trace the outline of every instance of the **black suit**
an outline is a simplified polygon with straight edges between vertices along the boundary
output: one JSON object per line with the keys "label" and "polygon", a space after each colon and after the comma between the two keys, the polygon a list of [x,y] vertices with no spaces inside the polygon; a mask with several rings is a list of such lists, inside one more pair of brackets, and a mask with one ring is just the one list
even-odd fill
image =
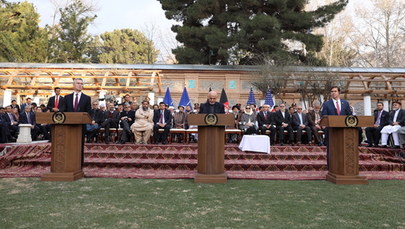
{"label": "black suit", "polygon": [[[154,129],[153,127],[155,143],[157,143],[160,141],[164,144],[166,144],[166,140],[170,130],[170,128],[172,124],[172,115],[170,111],[166,109],[164,110],[163,111],[163,116],[164,118],[163,123],[166,124],[164,127],[160,127],[158,124],[158,123],[162,123],[160,119],[162,110],[159,109],[154,111],[154,115],[153,119],[154,123]],[[159,129],[164,129],[163,135],[159,133]]]}
{"label": "black suit", "polygon": [[17,138],[18,136],[19,130],[19,126],[18,126],[19,121],[14,114],[12,114],[15,122],[18,122],[17,124],[12,124],[8,112],[6,112],[5,114],[4,112],[3,120],[5,123],[6,129],[7,127],[6,133],[7,131],[7,138]]}
{"label": "black suit", "polygon": [[9,130],[8,125],[9,125],[5,120],[4,114],[0,114],[0,143],[7,143],[8,137],[9,139]]}
{"label": "black suit", "polygon": [[[58,105],[57,109],[58,108],[60,112],[64,112],[66,108],[66,104],[65,99],[63,96],[59,96],[59,101]],[[55,108],[55,100],[56,96],[53,96],[49,98],[47,106],[47,109],[52,112],[53,110],[51,109]]]}
{"label": "black suit", "polygon": [[302,135],[302,131],[305,130],[307,134],[307,138],[310,143],[312,140],[311,128],[309,126],[309,121],[307,115],[308,114],[301,113],[302,117],[302,124],[306,126],[303,128],[299,125],[301,125],[301,121],[299,117],[299,113],[294,113],[293,116],[293,124],[295,128],[297,131],[297,142],[299,143],[303,140],[301,139]]}
{"label": "black suit", "polygon": [[[289,110],[285,110],[285,113],[284,118],[280,109],[279,111],[275,112],[275,117],[276,127],[278,131],[279,139],[281,144],[283,144],[284,138],[284,130],[287,130],[289,138],[290,143],[293,143],[294,139],[293,132],[291,116],[288,111]],[[282,127],[282,123],[285,123],[289,125],[285,127]]]}
{"label": "black suit", "polygon": [[207,114],[211,113],[218,114],[223,114],[225,113],[224,106],[223,104],[216,102],[216,103],[212,105],[208,103],[205,103],[201,104],[199,113],[202,114]]}
{"label": "black suit", "polygon": [[[125,143],[130,137],[132,134],[130,127],[134,122],[135,118],[135,111],[133,110],[125,111],[124,109],[120,114],[120,125],[123,129],[124,131],[121,136],[121,143]],[[129,120],[130,118],[131,120],[131,121]],[[122,119],[123,118],[125,119]]]}
{"label": "black suit", "polygon": [[31,136],[32,140],[36,140],[38,135],[38,133],[40,130],[38,126],[36,124],[35,117],[35,113],[33,112],[28,112],[28,114],[27,116],[27,112],[23,112],[21,113],[20,114],[20,124],[30,124],[34,127],[31,130]]}
{"label": "black suit", "polygon": [[[66,105],[64,110],[67,112],[86,112],[90,113],[91,109],[91,98],[83,93],[81,93],[80,100],[78,101],[78,105],[76,111],[74,108],[74,93],[65,96],[65,99]],[[86,125],[83,125],[82,130],[82,151],[81,149],[82,155],[82,159],[81,163],[83,168],[84,160],[84,142],[86,129]]]}
{"label": "black suit", "polygon": [[116,110],[112,111],[105,111],[104,114],[104,119],[101,125],[101,127],[105,129],[105,143],[108,144],[109,144],[109,129],[112,128],[116,128],[118,129],[119,120],[120,116],[120,112],[119,112]]}
{"label": "black suit", "polygon": [[[270,140],[271,144],[274,144],[275,140],[276,132],[276,128],[274,127],[275,123],[274,116],[275,113],[274,113],[267,111],[265,116],[265,112],[263,111],[262,111],[258,113],[257,118],[259,128],[261,132],[261,134],[265,134],[266,132],[266,130],[270,130]],[[268,127],[266,126],[269,125]]]}
{"label": "black suit", "polygon": [[83,93],[81,94],[76,111],[74,108],[74,100],[73,102],[74,97],[74,93],[73,93],[65,96],[66,106],[65,112],[86,112],[90,113],[91,109],[91,98]]}
{"label": "black suit", "polygon": [[[383,127],[389,124],[389,112],[382,110],[381,112],[379,125],[376,127],[367,127],[365,130],[367,138],[368,145],[371,146],[374,144],[374,146],[378,146],[381,136],[381,131]],[[374,111],[374,123],[376,124],[379,115],[379,111],[375,110],[377,111]]]}

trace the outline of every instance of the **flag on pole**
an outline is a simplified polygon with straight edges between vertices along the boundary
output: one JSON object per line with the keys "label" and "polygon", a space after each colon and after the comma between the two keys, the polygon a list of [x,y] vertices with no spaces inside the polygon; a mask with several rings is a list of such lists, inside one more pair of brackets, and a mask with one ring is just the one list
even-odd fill
{"label": "flag on pole", "polygon": [[186,88],[185,86],[180,100],[179,106],[188,106],[192,107],[192,104],[190,99],[189,98],[188,93],[186,89]]}
{"label": "flag on pole", "polygon": [[256,106],[256,102],[255,97],[253,91],[253,90],[251,87],[248,99],[247,104],[255,104]]}
{"label": "flag on pole", "polygon": [[225,110],[229,110],[229,102],[225,91],[223,87],[222,89],[220,99],[220,103],[224,104],[224,106]]}
{"label": "flag on pole", "polygon": [[171,94],[168,86],[166,92],[164,99],[163,98],[163,102],[169,107],[170,106],[174,106],[173,103],[173,99],[172,101]]}
{"label": "flag on pole", "polygon": [[270,110],[274,105],[272,94],[270,89],[269,87],[266,93],[265,104],[269,105],[270,106]]}

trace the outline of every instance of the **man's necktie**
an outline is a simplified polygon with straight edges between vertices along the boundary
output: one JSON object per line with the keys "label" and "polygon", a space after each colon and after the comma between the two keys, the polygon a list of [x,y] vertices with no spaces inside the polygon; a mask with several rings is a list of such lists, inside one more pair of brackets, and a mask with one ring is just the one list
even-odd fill
{"label": "man's necktie", "polygon": [[58,108],[59,101],[59,97],[57,96],[55,96],[55,108]]}
{"label": "man's necktie", "polygon": [[338,101],[336,101],[336,104],[337,114],[340,115],[340,107]]}
{"label": "man's necktie", "polygon": [[163,111],[161,111],[160,116],[159,123],[163,123]]}
{"label": "man's necktie", "polygon": [[75,93],[74,109],[74,111],[77,111],[78,103],[78,93]]}
{"label": "man's necktie", "polygon": [[26,111],[27,119],[28,123],[31,124],[30,114],[27,112]]}

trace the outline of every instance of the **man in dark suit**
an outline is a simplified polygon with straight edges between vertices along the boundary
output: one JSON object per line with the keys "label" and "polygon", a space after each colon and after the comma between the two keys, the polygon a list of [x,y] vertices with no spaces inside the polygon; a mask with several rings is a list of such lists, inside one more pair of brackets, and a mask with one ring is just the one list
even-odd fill
{"label": "man in dark suit", "polygon": [[30,97],[26,98],[26,103],[22,104],[21,103],[20,112],[24,112],[25,111],[24,107],[25,109],[25,106],[27,106],[31,107],[32,100]]}
{"label": "man in dark suit", "polygon": [[[323,106],[321,114],[321,118],[328,115],[352,115],[352,111],[348,102],[348,101],[340,99],[340,95],[341,89],[335,86],[330,89],[331,97],[331,99],[327,101],[323,104]],[[325,138],[327,146],[327,164],[329,168],[329,133],[328,128],[325,128]]]}
{"label": "man in dark suit", "polygon": [[[154,111],[154,115],[153,119],[154,123],[154,129],[153,127],[155,143],[159,143],[160,140],[163,144],[167,144],[167,140],[166,140],[168,136],[172,122],[172,115],[170,111],[166,109],[166,105],[164,102],[160,102],[159,105],[159,109]],[[159,129],[164,129],[163,133],[161,134],[159,133]]]}
{"label": "man in dark suit", "polygon": [[321,135],[317,132],[319,131],[323,131],[323,127],[321,125],[320,127],[321,113],[321,106],[319,102],[320,101],[316,101],[314,102],[313,103],[313,110],[309,110],[307,115],[309,126],[315,139],[319,146],[323,145],[324,141],[323,139],[323,135]]}
{"label": "man in dark suit", "polygon": [[297,106],[297,112],[293,114],[293,125],[295,128],[297,132],[296,135],[297,144],[300,145],[302,141],[302,131],[305,130],[307,134],[308,144],[312,144],[312,132],[310,127],[309,126],[308,117],[307,119],[307,114],[303,113],[303,111],[302,106]]}
{"label": "man in dark suit", "polygon": [[270,141],[271,145],[273,145],[275,141],[276,132],[276,128],[274,127],[275,123],[274,116],[273,118],[274,113],[271,113],[269,110],[269,105],[265,104],[262,107],[263,110],[258,113],[257,117],[258,125],[262,135],[266,134],[266,130],[270,130]]}
{"label": "man in dark suit", "polygon": [[17,102],[14,98],[11,102],[11,105],[10,105],[12,109],[13,109],[17,108],[18,112],[18,114],[21,112],[20,107],[17,103]]}
{"label": "man in dark suit", "polygon": [[57,111],[63,112],[65,111],[66,105],[65,99],[64,97],[60,95],[61,91],[62,90],[58,87],[54,88],[55,96],[50,97],[48,101],[47,108],[49,111],[54,112],[59,112]]}
{"label": "man in dark suit", "polygon": [[223,114],[225,113],[224,106],[223,104],[217,102],[218,95],[217,92],[213,91],[210,91],[208,94],[207,99],[207,103],[205,103],[201,104],[199,113],[202,114]]}
{"label": "man in dark suit", "polygon": [[101,124],[104,120],[104,112],[99,109],[99,106],[98,101],[93,101],[92,104],[92,108],[90,112],[90,115],[92,119],[92,123],[90,124],[86,124],[86,131],[87,139],[87,143],[91,143],[97,135],[98,133],[99,128]]}
{"label": "man in dark suit", "polygon": [[130,129],[130,126],[134,123],[135,117],[135,111],[133,110],[131,110],[131,105],[128,103],[124,103],[124,110],[120,112],[120,124],[123,129],[123,132],[121,136],[120,142],[121,144],[125,144],[130,137],[131,137],[132,133]]}
{"label": "man in dark suit", "polygon": [[8,139],[10,135],[8,125],[10,124],[8,123],[7,122],[5,116],[6,116],[5,109],[2,107],[0,107],[0,143],[7,143],[9,139]]}
{"label": "man in dark suit", "polygon": [[20,124],[30,124],[31,126],[31,137],[33,141],[37,139],[39,131],[40,131],[39,127],[36,124],[35,117],[35,113],[31,111],[31,107],[30,106],[26,106],[25,105],[24,110],[21,114],[20,112]]}
{"label": "man in dark suit", "polygon": [[376,110],[374,112],[374,122],[375,122],[373,127],[367,127],[365,130],[367,138],[368,146],[369,147],[374,147],[372,146],[378,147],[379,142],[381,137],[381,131],[383,127],[389,124],[389,112],[385,111],[384,108],[384,104],[378,101]]}
{"label": "man in dark suit", "polygon": [[[66,104],[65,109],[66,112],[88,112],[90,115],[91,107],[91,98],[83,93],[82,92],[84,86],[83,81],[81,78],[75,78],[73,81],[73,86],[74,92],[65,96],[65,100]],[[81,163],[83,168],[84,160],[84,141],[85,137],[86,125],[83,125],[82,138],[82,158]]]}
{"label": "man in dark suit", "polygon": [[278,133],[280,144],[281,145],[285,144],[284,143],[284,130],[288,130],[287,131],[289,138],[289,143],[293,144],[294,139],[292,125],[292,121],[290,117],[289,113],[285,106],[283,103],[279,105],[280,109],[276,112],[275,113],[275,118],[276,126]]}
{"label": "man in dark suit", "polygon": [[120,113],[119,111],[115,109],[115,107],[113,103],[110,103],[106,106],[108,106],[108,110],[105,111],[103,121],[100,126],[102,128],[104,128],[105,132],[104,131],[105,135],[104,139],[106,144],[109,144],[109,142],[110,128],[118,128],[118,126],[120,119]]}
{"label": "man in dark suit", "polygon": [[74,91],[74,92],[65,96],[66,106],[65,112],[86,112],[90,113],[91,109],[91,98],[83,93],[82,94],[83,86],[83,80],[80,78],[76,78],[73,83]]}

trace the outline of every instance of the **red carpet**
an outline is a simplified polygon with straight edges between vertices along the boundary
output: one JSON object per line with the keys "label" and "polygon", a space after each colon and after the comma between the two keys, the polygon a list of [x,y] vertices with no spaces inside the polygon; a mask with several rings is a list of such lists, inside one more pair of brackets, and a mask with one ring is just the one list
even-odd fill
{"label": "red carpet", "polygon": [[[178,144],[168,145],[135,145],[131,144],[121,145],[85,144],[85,163],[83,169],[86,177],[140,178],[159,178],[163,179],[186,178],[193,178],[196,170],[197,162],[197,144],[182,145]],[[228,144],[225,148],[225,168],[230,179],[263,179],[286,180],[316,180],[325,179],[326,171],[326,158],[325,147],[311,146],[275,146],[271,148],[271,154],[241,152],[235,144]],[[5,155],[0,157],[0,177],[38,177],[50,171],[50,143],[45,143],[26,145],[0,145],[0,149]],[[366,176],[370,179],[381,179],[385,180],[394,179],[405,180],[405,159],[399,157],[400,150],[360,147],[360,175]]]}

